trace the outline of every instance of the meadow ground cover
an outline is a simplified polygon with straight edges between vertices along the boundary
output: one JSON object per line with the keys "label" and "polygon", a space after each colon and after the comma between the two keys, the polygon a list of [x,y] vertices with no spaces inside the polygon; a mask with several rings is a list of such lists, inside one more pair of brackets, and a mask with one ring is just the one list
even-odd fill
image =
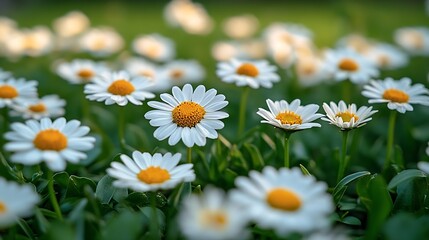
{"label": "meadow ground cover", "polygon": [[8,0],[0,3],[0,147],[0,239],[424,239],[428,236],[429,112],[429,4],[422,1],[286,1],[204,1],[175,0],[155,2],[65,2],[60,5],[52,1],[14,3]]}

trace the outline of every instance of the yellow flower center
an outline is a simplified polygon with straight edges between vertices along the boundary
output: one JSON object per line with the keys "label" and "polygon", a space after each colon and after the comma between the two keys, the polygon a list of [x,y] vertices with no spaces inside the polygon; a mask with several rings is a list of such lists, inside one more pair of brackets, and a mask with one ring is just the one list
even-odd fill
{"label": "yellow flower center", "polygon": [[244,76],[254,77],[258,76],[259,72],[259,71],[253,64],[249,63],[243,63],[236,71],[236,73],[240,75],[246,75]]}
{"label": "yellow flower center", "polygon": [[390,58],[388,56],[384,55],[380,55],[378,58],[378,61],[381,66],[385,67],[389,65],[390,63]]}
{"label": "yellow flower center", "polygon": [[299,209],[301,207],[302,203],[300,197],[295,193],[294,192],[284,188],[274,188],[274,189],[270,191],[267,195],[266,200],[271,207],[285,211],[295,211]]}
{"label": "yellow flower center", "polygon": [[195,125],[199,123],[203,118],[206,112],[204,108],[200,105],[194,102],[186,101],[187,102],[183,102],[173,109],[172,114],[173,122],[175,123],[180,127],[195,127]]}
{"label": "yellow flower center", "polygon": [[7,85],[4,85],[0,86],[0,98],[3,98],[10,99],[14,98],[18,96],[18,92],[14,87]]}
{"label": "yellow flower center", "polygon": [[412,31],[407,34],[408,41],[409,41],[418,49],[422,49],[424,46],[424,38],[422,34],[420,32],[416,31]]}
{"label": "yellow flower center", "polygon": [[228,222],[228,218],[224,212],[216,211],[206,211],[202,213],[202,221],[205,226],[209,226],[211,228],[217,229],[219,230],[225,228]]}
{"label": "yellow flower center", "polygon": [[0,201],[0,214],[2,214],[6,212],[7,211],[7,207],[6,206],[3,202]]}
{"label": "yellow flower center", "polygon": [[81,70],[77,72],[77,75],[82,79],[86,80],[90,79],[94,76],[94,72],[92,70],[88,69],[81,69]]}
{"label": "yellow flower center", "polygon": [[64,134],[59,131],[55,129],[45,129],[47,130],[43,130],[38,133],[32,143],[36,146],[35,147],[41,150],[49,150],[60,151],[66,148],[67,146],[67,138]]}
{"label": "yellow flower center", "polygon": [[348,71],[352,72],[358,70],[359,67],[355,60],[348,58],[344,58],[339,62],[338,66],[341,70]]}
{"label": "yellow flower center", "polygon": [[170,76],[174,79],[179,79],[183,77],[184,76],[184,72],[183,71],[179,69],[174,69],[176,70],[172,70],[170,74]]}
{"label": "yellow flower center", "polygon": [[135,89],[133,85],[128,81],[124,80],[116,80],[109,86],[108,91],[109,92],[115,95],[119,95],[123,96],[131,94]]}
{"label": "yellow flower center", "polygon": [[353,117],[355,123],[359,118],[358,116],[353,113],[349,112],[345,111],[347,112],[340,112],[336,114],[336,117],[340,117],[341,118],[343,122],[350,122]]}
{"label": "yellow flower center", "polygon": [[31,111],[37,113],[41,113],[46,111],[46,107],[43,103],[39,103],[37,104],[31,105],[27,108]]}
{"label": "yellow flower center", "polygon": [[39,46],[37,39],[33,36],[30,35],[25,37],[23,45],[25,49],[33,50],[37,50]]}
{"label": "yellow flower center", "polygon": [[152,58],[154,58],[158,57],[161,53],[162,47],[158,44],[155,43],[147,49],[147,51],[146,55]]}
{"label": "yellow flower center", "polygon": [[280,124],[291,124],[289,125],[298,124],[302,124],[302,120],[301,116],[291,111],[284,111],[286,112],[282,112],[277,115],[276,118],[278,120],[282,123]]}
{"label": "yellow flower center", "polygon": [[146,169],[142,170],[137,174],[137,178],[141,181],[147,184],[159,184],[164,182],[170,179],[170,173],[166,170],[159,167],[153,167],[151,166]]}
{"label": "yellow flower center", "polygon": [[147,78],[152,80],[154,77],[154,72],[153,72],[149,70],[142,70],[144,71],[140,71],[139,74],[139,75]]}
{"label": "yellow flower center", "polygon": [[393,102],[401,103],[405,103],[408,102],[409,98],[409,95],[403,91],[391,88],[392,89],[389,89],[385,90],[382,97],[387,100],[389,100]]}

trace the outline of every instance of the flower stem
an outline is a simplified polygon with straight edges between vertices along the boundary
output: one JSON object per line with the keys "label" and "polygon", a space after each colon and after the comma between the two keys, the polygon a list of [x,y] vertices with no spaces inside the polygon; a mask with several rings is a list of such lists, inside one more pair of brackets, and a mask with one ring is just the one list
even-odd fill
{"label": "flower stem", "polygon": [[62,221],[63,219],[63,218],[60,207],[55,194],[54,185],[53,172],[50,170],[49,169],[47,173],[48,175],[48,190],[51,203],[58,217],[58,219]]}
{"label": "flower stem", "polygon": [[290,166],[289,151],[289,142],[291,134],[290,132],[286,132],[283,144],[284,144],[284,166],[287,168],[291,167]]}
{"label": "flower stem", "polygon": [[150,222],[150,234],[151,238],[149,239],[160,239],[159,232],[158,219],[157,215],[156,198],[156,193],[155,191],[150,194],[150,203],[152,211],[152,218]]}
{"label": "flower stem", "polygon": [[346,161],[347,155],[347,145],[348,135],[349,131],[345,130],[346,131],[342,131],[342,147],[339,164],[337,182],[338,182],[343,178],[347,163],[347,159]]}
{"label": "flower stem", "polygon": [[386,158],[384,164],[384,170],[385,170],[390,166],[392,155],[392,151],[394,140],[394,134],[396,118],[397,111],[396,110],[392,110],[390,114],[389,121],[388,132],[387,147]]}
{"label": "flower stem", "polygon": [[187,163],[192,163],[192,149],[193,148],[189,147],[187,149]]}
{"label": "flower stem", "polygon": [[85,120],[90,121],[90,115],[89,102],[86,98],[86,96],[84,92],[84,86],[83,84],[81,90],[82,94],[81,101],[82,114],[82,118]]}
{"label": "flower stem", "polygon": [[242,93],[240,104],[239,116],[238,131],[238,137],[240,137],[244,130],[245,126],[245,119],[248,95],[249,95],[250,89],[249,87],[245,87]]}

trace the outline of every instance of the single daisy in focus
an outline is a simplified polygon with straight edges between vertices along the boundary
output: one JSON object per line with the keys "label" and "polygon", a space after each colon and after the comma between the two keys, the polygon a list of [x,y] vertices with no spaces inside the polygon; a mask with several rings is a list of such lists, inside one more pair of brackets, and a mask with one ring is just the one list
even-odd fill
{"label": "single daisy in focus", "polygon": [[80,36],[79,42],[80,48],[84,51],[89,53],[97,57],[105,57],[115,53],[122,49],[124,43],[122,38],[116,31],[112,29],[107,27],[101,28],[95,28],[91,29],[85,33],[81,38]]}
{"label": "single daisy in focus", "polygon": [[147,152],[143,153],[136,151],[132,152],[132,159],[126,155],[122,154],[120,157],[123,163],[113,162],[111,164],[111,168],[107,168],[107,173],[112,177],[118,179],[113,182],[113,186],[120,188],[129,188],[135,191],[140,192],[155,191],[161,189],[171,189],[183,182],[191,182],[195,180],[195,176],[193,168],[193,164],[184,164],[178,165],[181,157],[180,153],[173,154],[167,153],[163,155],[159,153],[155,153],[153,156]]}
{"label": "single daisy in focus", "polygon": [[414,55],[422,55],[426,56],[429,55],[429,28],[425,27],[403,27],[405,28],[400,28],[396,30],[394,34],[394,38],[396,43],[403,48],[408,52]]}
{"label": "single daisy in focus", "polygon": [[277,170],[270,166],[266,166],[261,172],[253,171],[249,172],[249,177],[239,177],[234,181],[237,188],[231,191],[231,197],[234,202],[243,206],[250,217],[260,227],[266,229],[272,229],[280,236],[286,236],[292,232],[306,233],[327,228],[330,224],[329,216],[334,210],[334,206],[331,195],[326,192],[328,188],[326,183],[322,182],[317,182],[314,176],[304,175],[299,168],[288,169],[284,168]]}
{"label": "single daisy in focus", "polygon": [[218,63],[216,74],[223,81],[229,83],[234,83],[238,86],[249,86],[253,88],[258,88],[261,86],[267,88],[271,88],[274,82],[279,82],[281,77],[275,72],[277,69],[274,65],[269,65],[268,61],[263,60],[259,61],[244,61],[235,59],[231,59],[230,61],[226,62],[222,62]]}
{"label": "single daisy in focus", "polygon": [[62,116],[65,114],[64,107],[66,104],[65,100],[61,99],[56,95],[48,95],[39,99],[29,100],[16,105],[12,107],[13,111],[11,113],[12,116],[21,116],[25,119],[33,118],[37,120],[45,117],[54,118]]}
{"label": "single daisy in focus", "polygon": [[246,210],[239,205],[229,199],[222,190],[209,186],[204,189],[203,194],[199,195],[193,194],[183,200],[183,207],[180,209],[178,221],[181,230],[187,239],[196,240],[204,239],[209,240],[225,240],[246,239],[250,236],[249,232],[245,229],[249,219],[246,215]]}
{"label": "single daisy in focus", "polygon": [[4,138],[9,141],[3,148],[7,151],[14,152],[9,159],[13,162],[28,165],[35,165],[44,161],[52,171],[62,171],[66,169],[66,161],[77,164],[81,160],[88,156],[82,151],[88,151],[94,147],[95,138],[87,135],[91,129],[85,126],[80,126],[80,121],[76,120],[72,120],[68,122],[63,118],[59,118],[54,121],[48,118],[44,118],[39,121],[33,120],[28,120],[25,124],[21,123],[13,123],[11,126],[12,131],[5,134]]}
{"label": "single daisy in focus", "polygon": [[190,84],[186,84],[182,90],[175,85],[172,89],[172,95],[165,93],[160,95],[163,102],[154,101],[148,102],[149,106],[156,109],[150,111],[145,114],[145,118],[149,120],[151,125],[157,128],[154,133],[154,137],[161,141],[168,138],[169,145],[176,145],[181,139],[187,147],[191,147],[195,144],[203,147],[206,143],[206,138],[215,139],[219,136],[216,130],[222,129],[224,125],[220,119],[228,118],[229,114],[219,111],[229,103],[225,100],[225,96],[221,94],[217,95],[217,91],[213,89],[206,90],[203,85],[198,86],[194,91]]}
{"label": "single daisy in focus", "polygon": [[351,104],[347,106],[344,101],[341,101],[337,104],[333,102],[330,102],[330,105],[323,103],[323,108],[326,113],[326,117],[321,118],[322,120],[327,121],[331,124],[335,125],[342,130],[349,130],[360,127],[364,125],[368,122],[372,120],[371,116],[379,111],[376,110],[372,111],[372,107],[361,106],[358,110],[355,104]]}
{"label": "single daisy in focus", "polygon": [[38,83],[37,81],[27,81],[23,78],[19,79],[9,78],[11,79],[4,80],[0,78],[0,108],[8,107],[14,104],[21,103],[26,100],[37,98],[37,89],[36,87]]}
{"label": "single daisy in focus", "polygon": [[378,67],[382,69],[396,69],[407,65],[408,61],[408,56],[402,51],[396,47],[392,45],[383,43],[379,43],[371,47],[363,56],[369,60]]}
{"label": "single daisy in focus", "polygon": [[87,99],[94,101],[103,102],[107,105],[117,104],[120,106],[125,106],[130,102],[136,105],[142,105],[144,100],[148,98],[153,98],[156,96],[152,93],[145,90],[152,84],[151,81],[143,77],[131,78],[127,72],[123,71],[117,72],[105,72],[101,74],[91,83],[85,86],[84,93],[87,94]]}
{"label": "single daisy in focus", "polygon": [[201,81],[205,78],[205,71],[203,67],[197,61],[193,60],[176,60],[170,62],[163,66],[160,74],[162,79],[168,83],[169,87],[174,86],[180,86],[186,83],[191,83]]}
{"label": "single daisy in focus", "polygon": [[158,34],[151,34],[137,37],[133,42],[133,50],[138,54],[145,57],[150,59],[150,60],[163,62],[164,61],[168,61],[173,59],[175,55],[175,45],[172,40],[162,36]]}
{"label": "single daisy in focus", "polygon": [[397,81],[391,78],[387,78],[383,80],[372,81],[367,85],[364,86],[364,90],[362,93],[364,96],[370,98],[368,103],[387,103],[388,108],[391,110],[396,110],[401,113],[405,113],[407,111],[412,111],[413,109],[412,104],[419,104],[429,106],[429,90],[425,88],[423,84],[417,84],[411,85],[411,79],[407,78],[403,78]]}
{"label": "single daisy in focus", "polygon": [[34,186],[30,184],[19,185],[15,182],[10,182],[0,177],[0,228],[4,228],[14,224],[21,218],[28,217],[32,215],[35,207],[40,200],[40,198],[36,191]]}
{"label": "single daisy in focus", "polygon": [[290,104],[285,100],[277,101],[273,101],[267,98],[266,102],[270,111],[260,108],[257,113],[257,114],[265,119],[260,122],[263,123],[267,123],[272,125],[275,127],[288,131],[295,131],[316,127],[322,126],[318,123],[311,122],[323,116],[322,114],[316,113],[320,107],[315,104],[311,104],[303,106],[300,105],[301,101],[298,99],[293,100]]}
{"label": "single daisy in focus", "polygon": [[336,81],[343,81],[348,79],[352,82],[358,84],[362,84],[366,83],[371,79],[378,76],[379,72],[377,68],[369,61],[362,56],[355,52],[347,49],[342,50],[330,51],[326,53],[326,59],[325,59],[328,70]]}
{"label": "single daisy in focus", "polygon": [[108,71],[108,68],[104,64],[95,62],[90,60],[76,59],[71,62],[64,62],[58,65],[56,71],[59,76],[73,84],[85,84],[94,80],[96,76],[104,72]]}

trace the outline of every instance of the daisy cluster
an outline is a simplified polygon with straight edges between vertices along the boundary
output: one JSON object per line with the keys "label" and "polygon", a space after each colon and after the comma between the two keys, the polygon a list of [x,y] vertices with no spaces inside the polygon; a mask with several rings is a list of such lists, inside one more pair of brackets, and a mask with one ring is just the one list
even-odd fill
{"label": "daisy cluster", "polygon": [[[217,63],[210,67],[214,80],[206,81],[206,69],[197,60],[182,60],[174,40],[159,33],[136,35],[129,45],[132,54],[124,50],[126,42],[119,32],[108,26],[93,27],[88,17],[80,11],[73,11],[55,20],[51,28],[40,26],[29,29],[19,28],[16,22],[6,17],[0,17],[0,52],[5,59],[14,61],[62,52],[80,54],[75,59],[54,61],[51,66],[56,77],[76,86],[72,96],[47,95],[39,96],[38,86],[43,85],[43,80],[28,80],[16,77],[10,72],[0,69],[0,107],[3,126],[0,140],[0,232],[13,237],[24,234],[33,239],[55,233],[52,229],[63,224],[69,229],[79,228],[79,237],[95,236],[102,239],[112,233],[109,228],[127,231],[129,226],[136,224],[136,238],[213,240],[274,238],[309,239],[350,239],[351,235],[375,240],[381,231],[363,223],[373,223],[374,218],[385,220],[393,207],[392,201],[404,201],[406,179],[425,178],[429,175],[429,162],[418,160],[417,169],[406,169],[400,146],[394,146],[396,112],[404,114],[415,110],[416,105],[429,106],[429,91],[425,85],[408,77],[392,78],[389,71],[407,67],[415,55],[429,56],[429,31],[427,27],[403,27],[392,33],[396,44],[385,43],[356,34],[344,36],[331,49],[317,49],[311,30],[299,24],[275,22],[260,30],[259,19],[250,13],[224,19],[220,27],[230,40],[215,42],[211,51]],[[390,113],[387,137],[378,130],[372,133],[383,143],[386,138],[386,153],[383,171],[376,162],[370,171],[381,171],[378,175],[362,170],[363,164],[349,168],[348,133],[371,131],[373,117],[382,122],[385,111]],[[202,5],[188,0],[173,0],[165,6],[163,16],[168,25],[192,35],[208,35],[215,27],[214,21]],[[289,145],[291,135],[306,130],[311,138],[321,138],[314,129],[322,127],[320,119],[340,131],[343,137],[341,151],[329,149],[331,163],[315,161],[300,162],[298,144]],[[308,103],[306,97],[293,98],[282,90],[285,82],[294,91],[314,86],[343,87],[346,93],[343,99],[337,100],[335,94],[315,96],[319,100]],[[261,93],[270,88],[265,107],[253,107],[259,98],[247,100],[249,91]],[[338,181],[327,178],[332,174],[322,164],[338,169]],[[242,92],[241,102],[232,102],[234,98],[227,87]],[[78,112],[66,107],[66,100],[80,102]],[[265,126],[248,126],[253,118],[257,119]],[[238,129],[236,136],[227,136],[227,124],[229,129]],[[81,119],[65,119],[81,111]],[[367,98],[368,106],[359,105],[362,96]],[[376,215],[381,207],[388,212],[384,216]],[[354,181],[359,181],[356,189],[347,187]],[[310,154],[323,156],[326,145],[322,150]],[[235,115],[240,117],[236,128],[233,123]],[[429,144],[423,151],[429,156]],[[266,126],[274,128],[276,133],[270,132]],[[383,154],[374,146],[377,156]],[[133,141],[138,134],[142,141]],[[356,130],[368,124],[366,130]],[[365,234],[359,229],[371,229]],[[289,155],[295,157],[290,165]],[[288,83],[296,80],[299,86]],[[395,192],[396,197],[391,197],[389,192]],[[426,188],[421,196],[429,194]],[[281,156],[285,165],[279,164]]]}

